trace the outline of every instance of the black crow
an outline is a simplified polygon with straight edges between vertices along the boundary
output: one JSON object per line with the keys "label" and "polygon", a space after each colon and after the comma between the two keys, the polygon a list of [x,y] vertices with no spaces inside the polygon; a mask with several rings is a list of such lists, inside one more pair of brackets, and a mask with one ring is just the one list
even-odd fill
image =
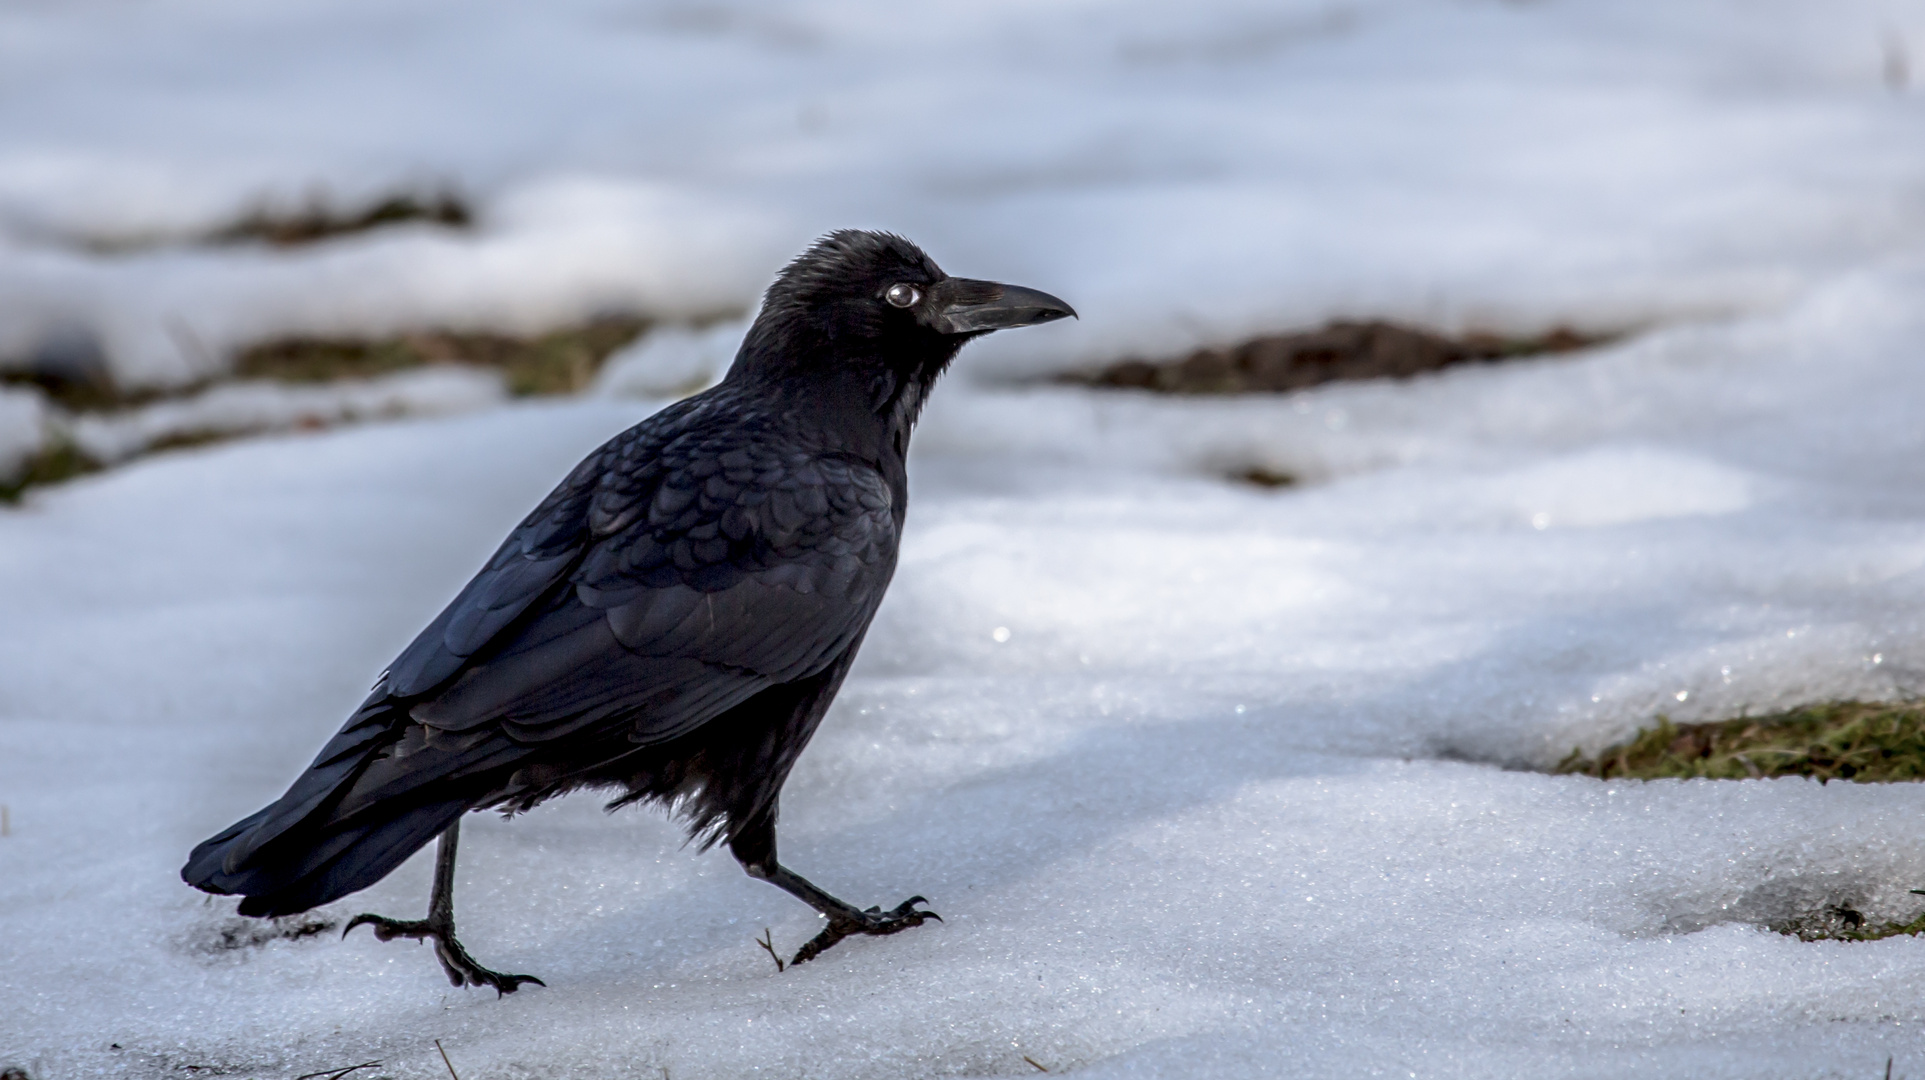
{"label": "black crow", "polygon": [[181,876],[205,892],[242,895],[240,914],[265,917],[298,913],[372,885],[438,835],[438,858],[427,919],[406,921],[361,914],[379,938],[430,938],[451,982],[512,991],[535,978],[480,967],[456,939],[452,895],[459,817],[472,809],[523,810],[580,787],[616,792],[612,807],[651,799],[676,807],[703,848],[724,840],[749,874],[773,883],[815,908],[828,923],[793,959],[803,963],[852,934],[889,935],[936,917],[919,895],[888,911],[854,908],[778,863],[775,831],[780,788],[843,681],[894,571],[906,509],[906,456],[911,430],[933,384],[971,337],[1074,315],[1065,302],[1032,289],[946,276],[922,250],[896,235],[850,230],[825,236],[778,275],[724,380],[649,417],[592,452],[522,521],[485,566],[383,673],[368,698],[280,799],[196,847]]}

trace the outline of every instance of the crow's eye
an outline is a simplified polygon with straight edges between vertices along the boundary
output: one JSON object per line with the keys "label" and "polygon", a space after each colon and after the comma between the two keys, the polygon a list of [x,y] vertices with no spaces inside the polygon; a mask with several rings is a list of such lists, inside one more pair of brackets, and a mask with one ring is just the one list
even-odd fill
{"label": "crow's eye", "polygon": [[885,298],[890,305],[900,308],[908,308],[917,303],[921,298],[921,292],[914,286],[903,283],[898,283],[890,287],[885,294]]}

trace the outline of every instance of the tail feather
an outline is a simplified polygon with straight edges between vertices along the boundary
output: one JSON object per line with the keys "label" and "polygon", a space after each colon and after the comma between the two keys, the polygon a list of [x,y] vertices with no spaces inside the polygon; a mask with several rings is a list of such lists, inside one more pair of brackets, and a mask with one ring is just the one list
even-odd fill
{"label": "tail feather", "polygon": [[351,800],[392,739],[394,706],[377,686],[375,695],[328,744],[282,797],[194,848],[181,872],[184,882],[211,893],[244,896],[242,915],[272,916],[298,913],[369,886],[393,870],[442,831],[474,803],[471,797],[402,798],[361,805],[353,814],[342,814],[343,803]]}
{"label": "tail feather", "polygon": [[229,874],[238,870],[260,850],[291,829],[315,816],[323,807],[337,802],[391,738],[395,706],[385,693],[385,678],[362,706],[316,756],[312,763],[277,801],[196,849],[195,858],[209,845],[231,838],[239,842],[227,845],[222,869]]}
{"label": "tail feather", "polygon": [[243,915],[274,916],[298,913],[373,885],[438,835],[469,808],[464,798],[421,806],[385,819],[352,824],[332,823],[313,833],[303,830],[288,836],[286,841],[260,850],[233,872],[223,868],[230,848],[245,837],[245,821],[197,847],[181,875],[187,883],[210,893],[245,896],[239,910]]}
{"label": "tail feather", "polygon": [[380,880],[441,833],[469,808],[464,800],[426,806],[394,819],[346,832],[259,877],[245,888],[246,898],[238,908],[240,915],[277,916],[298,913],[361,890]]}

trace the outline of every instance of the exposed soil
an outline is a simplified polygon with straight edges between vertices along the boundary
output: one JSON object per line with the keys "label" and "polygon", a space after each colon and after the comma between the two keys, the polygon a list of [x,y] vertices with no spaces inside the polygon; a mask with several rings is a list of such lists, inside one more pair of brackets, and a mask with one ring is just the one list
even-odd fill
{"label": "exposed soil", "polygon": [[184,943],[192,951],[209,954],[215,954],[258,948],[278,940],[300,940],[328,933],[339,926],[338,920],[310,914],[266,919],[231,917],[195,930]]}
{"label": "exposed soil", "polygon": [[[19,370],[0,370],[0,384],[37,387],[53,403],[70,412],[90,412],[135,406],[175,395],[164,393],[119,390],[103,372]],[[181,393],[202,389],[202,384],[197,384]]]}
{"label": "exposed soil", "polygon": [[339,210],[317,199],[298,212],[280,213],[258,208],[239,221],[206,237],[208,243],[220,244],[262,241],[277,246],[296,246],[340,236],[404,223],[421,223],[456,229],[469,228],[474,216],[465,201],[449,190],[423,195],[399,193],[358,209]]}
{"label": "exposed soil", "polygon": [[313,194],[301,208],[274,208],[264,201],[240,219],[198,235],[136,233],[132,235],[81,235],[70,240],[95,255],[110,256],[181,246],[222,246],[226,244],[270,244],[279,248],[316,243],[396,225],[434,225],[443,229],[467,229],[474,224],[474,211],[463,197],[446,188],[422,193],[396,193],[354,206],[338,206],[321,194]]}
{"label": "exposed soil", "polygon": [[253,346],[236,358],[234,375],[243,378],[266,378],[292,382],[317,382],[378,375],[434,363],[463,363],[502,370],[511,393],[518,395],[563,394],[585,389],[607,357],[636,339],[650,323],[636,316],[610,315],[534,337],[442,331],[417,332],[379,340],[312,338],[284,339]]}
{"label": "exposed soil", "polygon": [[[612,314],[531,337],[489,333],[425,331],[378,339],[336,338],[287,338],[256,344],[236,356],[231,377],[313,383],[348,378],[365,378],[435,363],[463,363],[502,370],[511,393],[525,395],[572,393],[585,388],[608,357],[637,338],[651,323],[633,315]],[[37,386],[53,403],[70,412],[95,412],[130,407],[204,390],[205,383],[165,392],[123,390],[115,386],[102,363],[50,365],[35,369],[0,370],[0,383]]]}
{"label": "exposed soil", "polygon": [[1268,490],[1277,490],[1296,486],[1302,481],[1296,474],[1263,465],[1254,465],[1230,472],[1226,478]]}
{"label": "exposed soil", "polygon": [[162,247],[262,243],[280,247],[292,247],[401,224],[423,224],[458,230],[470,228],[475,217],[468,203],[453,191],[444,189],[428,192],[400,192],[358,206],[342,207],[317,194],[298,209],[274,209],[263,203],[235,222],[196,236],[93,236],[76,238],[80,245],[98,255],[123,255]]}
{"label": "exposed soil", "polygon": [[1289,392],[1333,381],[1408,377],[1461,364],[1478,363],[1578,350],[1610,339],[1561,327],[1534,337],[1516,338],[1478,332],[1452,337],[1384,321],[1354,322],[1338,321],[1319,329],[1264,336],[1231,347],[1202,349],[1181,358],[1163,361],[1125,360],[1094,373],[1067,375],[1063,381],[1100,386],[1142,389],[1175,394],[1229,394]]}
{"label": "exposed soil", "polygon": [[[294,338],[252,346],[237,357],[232,377],[312,384],[371,377],[432,364],[464,364],[501,370],[510,393],[520,396],[567,394],[585,389],[608,357],[637,338],[650,325],[644,318],[612,314],[532,337],[441,331],[411,333],[383,339]],[[54,370],[0,372],[0,382],[36,386],[66,413],[105,413],[199,392],[210,384],[198,384],[166,394],[148,391],[128,392],[115,388],[100,366],[72,365]],[[0,505],[17,502],[28,489],[60,482],[99,470],[101,465],[58,436],[27,462],[18,476],[0,480]],[[171,437],[148,447],[146,453],[239,437],[212,433]]]}

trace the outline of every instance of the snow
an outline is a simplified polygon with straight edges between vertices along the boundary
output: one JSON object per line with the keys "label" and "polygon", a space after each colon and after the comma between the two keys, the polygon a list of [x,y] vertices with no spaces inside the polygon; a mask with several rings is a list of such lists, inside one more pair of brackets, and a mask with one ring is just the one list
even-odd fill
{"label": "snow", "polygon": [[[527,330],[617,306],[664,318],[579,399],[504,403],[473,387],[473,411],[169,451],[31,495],[0,518],[0,1063],[47,1077],[296,1076],[378,1059],[380,1077],[463,1076],[900,1077],[1068,1072],[1094,1077],[1874,1076],[1925,1072],[1925,942],[1805,943],[1762,927],[1845,900],[1877,920],[1916,915],[1925,878],[1919,786],[1752,782],[1609,783],[1532,772],[1666,714],[1689,721],[1838,696],[1901,697],[1925,683],[1925,254],[1920,251],[1918,100],[1892,72],[1925,16],[1901,5],[1487,3],[797,6],[246,5],[182,3],[13,6],[0,15],[0,329],[16,358],[85,326],[124,379],[177,384],[253,336],[465,325]],[[753,938],[795,949],[818,925],[810,912],[645,810],[606,816],[585,796],[465,829],[458,902],[464,939],[483,962],[547,980],[506,999],[450,988],[424,948],[243,921],[175,877],[192,844],[279,793],[394,654],[578,456],[724,365],[757,289],[812,233],[845,223],[901,227],[952,271],[1048,288],[1084,318],[972,344],[917,433],[909,531],[896,581],[846,690],[784,793],[784,861],[864,905],[925,894],[946,922],[838,948],[780,975]],[[1040,374],[1348,314],[1514,329],[1563,324],[1639,332],[1582,354],[1256,399],[1169,398],[1047,384]],[[482,225],[468,235],[412,226],[291,250],[182,244],[269,199],[359,198],[449,181],[476,197]],[[115,437],[150,441],[212,416],[297,417],[296,396],[230,384],[158,410]],[[423,910],[427,856],[317,917]],[[1274,492],[1224,478],[1256,464],[1303,479]],[[37,394],[2,390],[0,413],[51,424]],[[72,238],[167,241],[110,257]],[[357,387],[315,390],[345,416]]]}
{"label": "snow", "polygon": [[48,441],[49,411],[44,398],[37,390],[0,386],[0,482],[12,481],[20,475],[27,462]]}
{"label": "snow", "polygon": [[238,381],[212,387],[186,398],[167,400],[114,413],[81,415],[71,420],[69,438],[90,459],[105,464],[116,463],[158,446],[185,441],[315,427],[376,418],[463,412],[498,404],[508,396],[497,372],[453,365],[438,365],[366,379],[346,379],[319,385],[292,385],[262,380]]}
{"label": "snow", "polygon": [[697,391],[719,380],[726,371],[750,325],[745,319],[725,321],[701,328],[672,325],[658,327],[607,359],[590,392],[600,396],[642,398],[676,397]]}

